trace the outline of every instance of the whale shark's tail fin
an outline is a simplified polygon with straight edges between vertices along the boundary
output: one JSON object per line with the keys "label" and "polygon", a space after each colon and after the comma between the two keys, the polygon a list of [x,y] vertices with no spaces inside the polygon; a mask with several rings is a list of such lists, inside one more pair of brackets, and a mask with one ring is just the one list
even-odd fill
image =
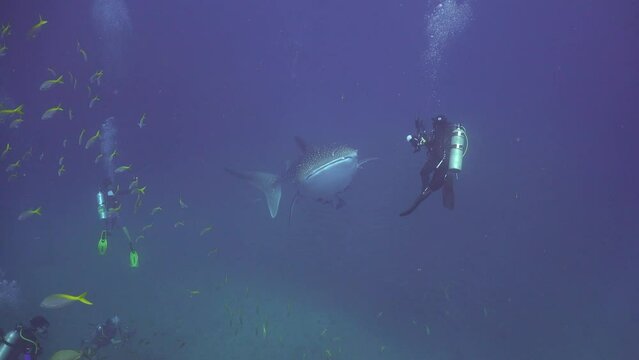
{"label": "whale shark's tail fin", "polygon": [[226,171],[233,175],[246,181],[263,192],[266,198],[270,214],[274,219],[277,215],[281,198],[281,187],[279,179],[276,175],[263,172],[241,172],[233,170],[227,168]]}

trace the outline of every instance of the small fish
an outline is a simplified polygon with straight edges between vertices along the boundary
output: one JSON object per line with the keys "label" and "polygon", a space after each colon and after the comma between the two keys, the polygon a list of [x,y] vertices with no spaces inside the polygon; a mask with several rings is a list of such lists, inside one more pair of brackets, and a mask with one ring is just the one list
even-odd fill
{"label": "small fish", "polygon": [[63,148],[66,148],[68,142],[69,141],[65,138],[62,143]]}
{"label": "small fish", "polygon": [[86,132],[86,129],[82,129],[79,136],[78,141],[78,145],[80,145],[81,147],[82,143],[83,137]]}
{"label": "small fish", "polygon": [[63,164],[64,158],[62,155],[59,159],[58,164],[61,165]]}
{"label": "small fish", "polygon": [[17,161],[7,166],[8,167],[4,170],[9,173],[12,172],[16,171],[20,166],[21,164],[21,160],[19,160]]}
{"label": "small fish", "polygon": [[4,160],[4,159],[8,153],[12,150],[13,150],[10,144],[11,143],[7,143],[4,150],[0,156],[0,160]]}
{"label": "small fish", "polygon": [[15,119],[10,123],[9,128],[17,129],[22,123],[24,120],[22,118],[19,118]]}
{"label": "small fish", "polygon": [[12,115],[16,114],[20,115],[24,115],[23,109],[23,105],[20,105],[13,109],[1,109],[0,111],[0,115]]}
{"label": "small fish", "polygon": [[191,296],[195,295],[199,295],[200,293],[200,291],[198,290],[190,290],[189,293]]}
{"label": "small fish", "polygon": [[89,149],[100,137],[100,130],[98,130],[94,136],[88,139],[85,145],[85,149]]}
{"label": "small fish", "polygon": [[69,108],[68,113],[69,120],[73,120],[73,112],[71,108],[70,110]]}
{"label": "small fish", "polygon": [[44,120],[52,118],[55,114],[56,112],[63,111],[63,109],[61,106],[61,104],[58,105],[49,109],[45,111],[41,117],[42,120]]}
{"label": "small fish", "polygon": [[49,80],[44,81],[41,85],[39,89],[40,91],[44,91],[48,90],[54,86],[60,84],[64,84],[63,79],[63,75],[61,75],[55,79]]}
{"label": "small fish", "polygon": [[91,99],[88,106],[89,106],[89,109],[92,109],[98,101],[100,101],[99,95],[98,97],[97,95],[92,98]]}
{"label": "small fish", "polygon": [[136,175],[129,185],[128,189],[131,191],[138,186],[139,180],[139,179]]}
{"label": "small fish", "polygon": [[69,305],[74,302],[79,302],[83,303],[87,305],[93,305],[93,303],[86,298],[87,292],[81,294],[76,296],[65,294],[55,294],[48,296],[41,302],[40,307],[50,309],[58,309]]}
{"label": "small fish", "polygon": [[206,233],[211,231],[213,228],[213,226],[209,226],[205,228],[200,232],[200,236],[202,236],[206,234]]}
{"label": "small fish", "polygon": [[97,84],[99,87],[101,84],[101,79],[104,74],[105,73],[101,70],[97,71],[89,78],[91,84]]}
{"label": "small fish", "polygon": [[50,67],[48,67],[47,70],[53,77],[56,77],[57,75],[56,71]]}
{"label": "small fish", "polygon": [[136,237],[135,241],[136,245],[138,241],[143,239],[145,238],[144,235],[140,235]]}
{"label": "small fish", "polygon": [[119,173],[123,173],[130,170],[132,166],[133,165],[124,165],[115,169],[114,173],[119,174]]}
{"label": "small fish", "polygon": [[181,195],[180,194],[179,200],[179,204],[182,209],[184,209],[188,208],[188,206],[182,199]]}
{"label": "small fish", "polygon": [[144,232],[148,229],[152,227],[154,225],[152,224],[148,224],[144,226],[141,231]]}
{"label": "small fish", "polygon": [[136,188],[132,189],[132,192],[137,193],[139,195],[144,195],[145,193],[145,189],[146,191],[147,186],[145,186],[141,188]]}
{"label": "small fish", "polygon": [[162,208],[158,206],[158,207],[153,208],[150,214],[151,214],[151,216],[155,215],[157,212],[162,211]]}
{"label": "small fish", "polygon": [[10,23],[8,24],[3,24],[0,31],[0,37],[3,38],[7,37],[7,36],[11,35],[11,25]]}
{"label": "small fish", "polygon": [[113,161],[115,157],[119,155],[118,151],[116,150],[118,149],[115,150],[111,153],[109,157],[110,161]]}
{"label": "small fish", "polygon": [[98,154],[95,159],[94,162],[95,163],[97,164],[101,159],[103,156],[103,154]]}
{"label": "small fish", "polygon": [[32,147],[30,147],[23,155],[21,159],[23,160],[21,161],[26,161],[30,159],[32,155]]}
{"label": "small fish", "polygon": [[214,248],[210,250],[209,251],[207,254],[208,257],[212,256],[210,255],[217,256],[219,252],[218,248]]}
{"label": "small fish", "polygon": [[184,226],[184,222],[182,221],[178,221],[174,224],[174,228],[178,228],[179,227]]}
{"label": "small fish", "polygon": [[82,56],[85,62],[89,61],[88,60],[87,54],[84,49],[81,48],[79,41],[77,41],[77,50]]}
{"label": "small fish", "polygon": [[30,29],[27,36],[32,38],[34,37],[41,31],[42,27],[48,23],[48,21],[44,19],[43,19],[41,15],[39,15],[39,21]]}
{"label": "small fish", "polygon": [[0,45],[0,57],[5,56],[7,54],[8,48],[6,45],[7,44],[4,44]]}
{"label": "small fish", "polygon": [[20,221],[26,220],[27,219],[34,215],[42,216],[41,215],[41,207],[37,207],[39,208],[26,210],[19,214],[18,219]]}
{"label": "small fish", "polygon": [[147,125],[144,122],[146,118],[146,113],[144,113],[141,117],[138,122],[138,125],[140,129],[144,127],[145,126]]}
{"label": "small fish", "polygon": [[60,165],[60,166],[58,170],[58,176],[62,176],[62,174],[66,171],[65,168],[64,164]]}

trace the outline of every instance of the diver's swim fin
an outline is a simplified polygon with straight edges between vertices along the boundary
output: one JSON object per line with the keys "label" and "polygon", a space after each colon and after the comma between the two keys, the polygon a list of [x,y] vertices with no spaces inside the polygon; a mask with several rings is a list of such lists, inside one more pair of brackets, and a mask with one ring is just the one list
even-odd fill
{"label": "diver's swim fin", "polygon": [[400,216],[406,216],[412,213],[425,199],[429,197],[429,196],[432,192],[431,188],[426,188],[417,198],[411,206],[411,207],[404,211],[404,212],[400,213]]}

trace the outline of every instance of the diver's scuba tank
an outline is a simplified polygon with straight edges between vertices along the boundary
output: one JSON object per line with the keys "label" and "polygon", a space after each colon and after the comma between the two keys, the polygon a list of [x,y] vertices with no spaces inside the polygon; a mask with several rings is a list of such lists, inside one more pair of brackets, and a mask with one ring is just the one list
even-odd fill
{"label": "diver's scuba tank", "polygon": [[449,170],[454,173],[459,173],[462,169],[463,159],[467,151],[468,145],[468,140],[465,129],[461,124],[455,124],[453,128],[452,132],[449,163]]}
{"label": "diver's scuba tank", "polygon": [[14,330],[7,333],[4,337],[0,343],[0,360],[4,360],[8,359],[12,351],[12,346],[16,345],[16,343],[20,336],[18,330]]}
{"label": "diver's scuba tank", "polygon": [[97,208],[100,219],[105,220],[107,217],[106,199],[102,191],[97,192],[97,200],[98,206]]}

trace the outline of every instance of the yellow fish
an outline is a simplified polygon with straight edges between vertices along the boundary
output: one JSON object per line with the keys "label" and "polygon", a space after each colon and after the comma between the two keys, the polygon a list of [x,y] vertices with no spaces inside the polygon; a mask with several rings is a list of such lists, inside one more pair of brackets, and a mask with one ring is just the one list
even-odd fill
{"label": "yellow fish", "polygon": [[48,23],[48,21],[44,19],[43,19],[41,15],[39,15],[39,22],[37,23],[29,30],[28,35],[30,37],[35,37],[44,25]]}
{"label": "yellow fish", "polygon": [[50,360],[79,360],[83,358],[84,356],[82,352],[74,350],[60,350],[53,354]]}
{"label": "yellow fish", "polygon": [[89,149],[100,137],[100,130],[98,130],[94,136],[88,139],[85,145],[85,149]]}
{"label": "yellow fish", "polygon": [[3,24],[1,29],[0,36],[1,37],[3,38],[11,34],[11,25],[10,23],[5,25]]}
{"label": "yellow fish", "polygon": [[55,294],[48,296],[42,301],[40,305],[42,308],[55,309],[61,308],[71,304],[72,303],[77,301],[83,303],[87,305],[93,305],[93,303],[85,298],[88,292],[85,292],[76,296],[65,294]]}
{"label": "yellow fish", "polygon": [[4,109],[0,110],[0,115],[14,115],[12,114],[24,115],[23,109],[23,105],[20,105],[13,109]]}
{"label": "yellow fish", "polygon": [[125,172],[131,169],[132,165],[124,165],[115,169],[114,172],[115,173],[117,174]]}
{"label": "yellow fish", "polygon": [[18,220],[22,221],[26,219],[31,217],[33,215],[37,215],[41,216],[41,207],[38,207],[38,208],[31,210],[32,209],[24,211],[19,215]]}

